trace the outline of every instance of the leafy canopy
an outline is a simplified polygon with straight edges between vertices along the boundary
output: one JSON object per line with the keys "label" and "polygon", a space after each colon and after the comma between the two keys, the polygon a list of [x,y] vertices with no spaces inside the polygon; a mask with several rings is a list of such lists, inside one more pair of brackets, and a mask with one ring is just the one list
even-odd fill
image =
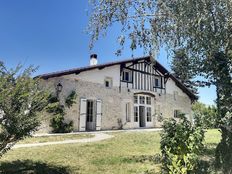
{"label": "leafy canopy", "polygon": [[38,114],[40,112],[43,110],[47,103],[47,96],[46,92],[39,87],[39,79],[33,79],[31,76],[36,69],[32,67],[22,70],[21,66],[16,67],[18,68],[8,70],[3,63],[0,63],[0,118],[0,157],[8,150],[18,141],[22,139],[27,136],[29,136],[35,131],[40,124],[40,120]]}

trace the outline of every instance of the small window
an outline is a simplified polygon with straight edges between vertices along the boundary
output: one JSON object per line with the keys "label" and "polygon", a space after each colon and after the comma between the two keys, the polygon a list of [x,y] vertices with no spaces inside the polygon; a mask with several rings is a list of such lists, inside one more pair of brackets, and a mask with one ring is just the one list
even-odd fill
{"label": "small window", "polygon": [[179,110],[174,110],[174,118],[178,118],[178,117],[181,113],[181,111]]}
{"label": "small window", "polygon": [[138,106],[134,107],[134,122],[138,122],[138,107],[136,107]]}
{"label": "small window", "polygon": [[130,103],[126,103],[126,121],[129,122],[131,121],[130,116]]}
{"label": "small window", "polygon": [[132,82],[132,72],[127,70],[125,70],[124,69],[123,74],[122,80],[126,82]]}
{"label": "small window", "polygon": [[161,79],[156,77],[155,80],[154,88],[155,87],[159,87],[160,89],[161,85]]}
{"label": "small window", "polygon": [[109,81],[105,81],[105,87],[110,87],[110,85]]}
{"label": "small window", "polygon": [[147,122],[151,122],[152,121],[151,116],[151,107],[147,107]]}
{"label": "small window", "polygon": [[112,88],[112,78],[107,77],[106,79],[105,77],[105,87],[108,88]]}
{"label": "small window", "polygon": [[138,104],[138,96],[134,96],[134,104]]}
{"label": "small window", "polygon": [[146,103],[147,105],[151,105],[151,97],[148,97],[147,95],[146,99]]}
{"label": "small window", "polygon": [[139,98],[140,104],[145,104],[145,97],[144,96],[140,96]]}

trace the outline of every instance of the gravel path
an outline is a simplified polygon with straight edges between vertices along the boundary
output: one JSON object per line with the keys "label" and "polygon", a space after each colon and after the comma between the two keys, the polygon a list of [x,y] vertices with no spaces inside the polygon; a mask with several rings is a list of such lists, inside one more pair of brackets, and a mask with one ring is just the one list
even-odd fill
{"label": "gravel path", "polygon": [[91,138],[87,138],[74,140],[68,140],[52,142],[39,143],[27,144],[17,144],[14,146],[12,147],[15,149],[19,148],[36,147],[51,145],[65,144],[82,143],[88,143],[101,141],[107,139],[109,139],[113,137],[113,135],[109,135],[104,133],[94,133],[95,136]]}
{"label": "gravel path", "polygon": [[[81,132],[67,133],[70,135],[81,134],[85,134],[87,133],[95,135],[93,136],[95,137],[79,139],[75,140],[68,140],[52,142],[37,143],[27,144],[15,144],[17,145],[13,146],[13,149],[21,148],[25,148],[36,147],[52,145],[65,144],[82,143],[87,143],[96,142],[112,138],[113,136],[114,135],[105,134],[108,133],[125,132],[153,132],[160,131],[163,129],[155,128],[151,128],[147,129],[138,129],[120,130],[113,130],[105,131],[87,132]],[[35,137],[46,136],[54,136],[65,135],[63,134],[36,134],[38,135],[34,135]]]}

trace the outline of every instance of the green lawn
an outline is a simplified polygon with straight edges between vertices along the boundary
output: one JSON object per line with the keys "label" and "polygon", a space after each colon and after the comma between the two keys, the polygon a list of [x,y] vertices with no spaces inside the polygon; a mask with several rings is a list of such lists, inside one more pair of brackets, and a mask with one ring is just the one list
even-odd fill
{"label": "green lawn", "polygon": [[78,139],[89,138],[94,137],[94,135],[88,134],[68,134],[66,135],[47,136],[43,136],[35,137],[30,137],[18,142],[18,144],[22,144],[35,143],[52,142],[56,141],[73,140]]}
{"label": "green lawn", "polygon": [[[0,173],[50,173],[97,174],[141,174],[147,171],[151,171],[155,172],[159,170],[160,165],[153,162],[153,156],[160,152],[159,145],[160,137],[158,132],[122,132],[118,133],[114,133],[114,138],[100,142],[85,144],[74,144],[58,145],[39,147],[15,149],[8,152],[1,160]],[[213,150],[218,142],[220,141],[220,133],[216,130],[209,130],[206,134],[206,140],[207,146]]]}

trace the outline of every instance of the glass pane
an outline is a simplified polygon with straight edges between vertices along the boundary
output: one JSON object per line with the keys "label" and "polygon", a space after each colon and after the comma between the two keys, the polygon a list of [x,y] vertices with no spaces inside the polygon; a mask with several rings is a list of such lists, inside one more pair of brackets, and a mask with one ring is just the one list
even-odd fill
{"label": "glass pane", "polygon": [[134,103],[137,104],[138,102],[138,96],[134,96]]}
{"label": "glass pane", "polygon": [[145,97],[144,96],[140,96],[139,100],[140,98],[140,104],[145,104]]}
{"label": "glass pane", "polygon": [[151,97],[146,97],[146,104],[151,105]]}

